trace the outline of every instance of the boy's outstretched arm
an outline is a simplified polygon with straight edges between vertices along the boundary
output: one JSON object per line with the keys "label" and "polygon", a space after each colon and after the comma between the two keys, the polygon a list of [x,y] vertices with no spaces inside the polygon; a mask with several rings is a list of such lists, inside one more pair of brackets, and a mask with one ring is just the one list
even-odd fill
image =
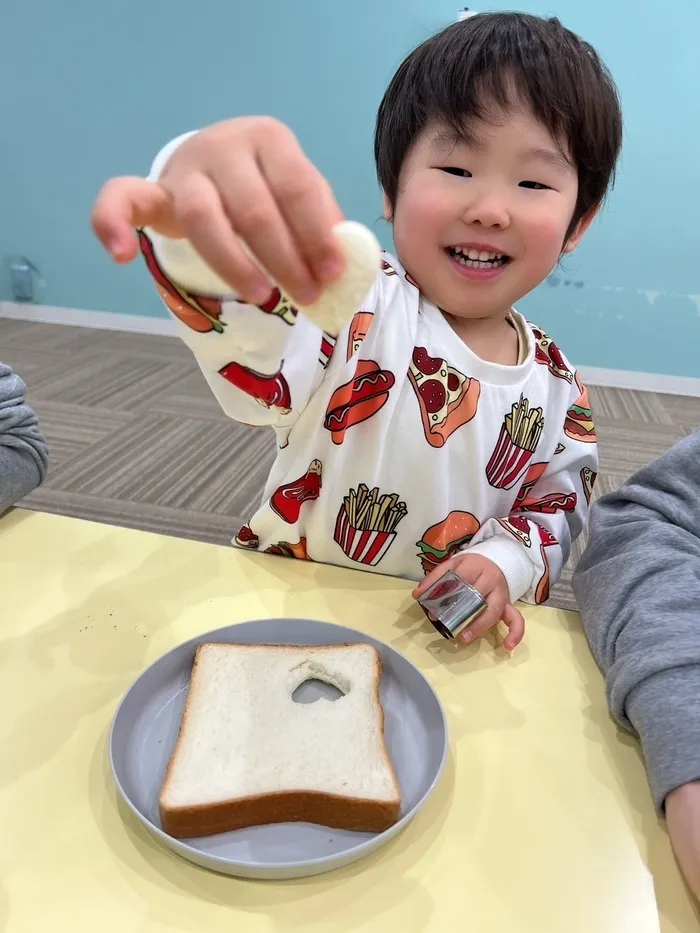
{"label": "boy's outstretched arm", "polygon": [[700,433],[695,433],[631,478],[621,489],[601,499],[592,509],[590,541],[574,575],[573,584],[589,642],[607,678],[607,694],[612,714],[624,727],[635,730],[641,741],[653,797],[659,810],[665,810],[675,850],[696,895],[700,895],[700,784],[700,738]]}
{"label": "boy's outstretched arm", "polygon": [[35,412],[25,403],[25,384],[8,366],[0,362],[0,514],[39,485],[45,478],[48,462],[48,447],[39,427]]}
{"label": "boy's outstretched arm", "polygon": [[328,360],[333,343],[298,313],[292,304],[268,279],[240,242],[242,236],[271,275],[304,303],[310,303],[342,270],[342,256],[332,228],[341,216],[327,183],[305,157],[289,129],[266,117],[229,121],[177,139],[158,155],[149,179],[116,178],[103,188],[93,211],[93,229],[115,260],[128,263],[141,251],[164,302],[179,323],[181,336],[193,351],[221,406],[232,418],[252,424],[290,425],[305,405]]}

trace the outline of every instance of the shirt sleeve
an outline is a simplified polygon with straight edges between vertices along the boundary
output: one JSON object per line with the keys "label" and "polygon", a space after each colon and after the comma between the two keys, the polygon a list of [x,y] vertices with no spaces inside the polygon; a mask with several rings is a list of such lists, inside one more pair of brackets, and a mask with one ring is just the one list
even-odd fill
{"label": "shirt sleeve", "polygon": [[576,374],[571,388],[569,404],[559,442],[550,461],[531,464],[509,515],[486,522],[466,550],[470,553],[480,553],[492,560],[500,567],[508,583],[511,601],[522,599],[527,602],[540,604],[548,600],[551,587],[558,579],[568,559],[572,542],[582,531],[588,516],[590,500],[598,469],[597,446],[586,388]]}
{"label": "shirt sleeve", "polygon": [[0,514],[38,486],[45,479],[48,463],[48,446],[39,427],[37,417],[25,400],[25,386],[21,379],[4,364],[0,363]]}
{"label": "shirt sleeve", "polygon": [[[180,336],[193,352],[207,381],[225,413],[235,420],[252,425],[268,425],[284,429],[290,428],[322,380],[333,349],[334,340],[300,314],[288,299],[276,287],[263,305],[253,306],[238,299],[223,280],[208,267],[187,240],[168,239],[152,230],[139,230],[141,251],[162,300],[177,324]],[[155,159],[149,178],[156,181],[169,157],[192,134],[185,134],[167,145]]]}
{"label": "shirt sleeve", "polygon": [[607,694],[611,712],[623,727],[634,730],[640,737],[654,800],[661,811],[666,795],[683,784],[700,779],[700,519],[700,433],[696,432],[673,447],[668,453],[639,472],[617,491],[600,499],[592,508],[589,542],[573,576],[573,587],[589,643],[606,677]]}

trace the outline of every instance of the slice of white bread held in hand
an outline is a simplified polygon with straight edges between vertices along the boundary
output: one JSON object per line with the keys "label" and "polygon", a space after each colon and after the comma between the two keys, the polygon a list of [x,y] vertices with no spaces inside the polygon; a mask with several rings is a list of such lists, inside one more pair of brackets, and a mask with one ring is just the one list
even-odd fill
{"label": "slice of white bread held in hand", "polygon": [[[266,823],[305,821],[348,830],[381,832],[398,821],[401,804],[400,791],[384,740],[384,716],[379,693],[382,660],[370,644],[357,644],[304,647],[265,645],[203,644],[198,647],[177,743],[168,767],[159,802],[162,828],[174,838],[200,837]],[[337,687],[344,695],[334,701],[320,698],[312,703],[297,703],[291,698],[298,686],[310,679],[322,680]]]}
{"label": "slice of white bread held in hand", "polygon": [[351,221],[344,221],[334,226],[334,233],[341,246],[344,262],[344,271],[340,278],[328,284],[315,304],[299,307],[303,314],[329,335],[336,337],[348,321],[359,308],[375,280],[380,268],[381,249],[375,235],[362,224]]}

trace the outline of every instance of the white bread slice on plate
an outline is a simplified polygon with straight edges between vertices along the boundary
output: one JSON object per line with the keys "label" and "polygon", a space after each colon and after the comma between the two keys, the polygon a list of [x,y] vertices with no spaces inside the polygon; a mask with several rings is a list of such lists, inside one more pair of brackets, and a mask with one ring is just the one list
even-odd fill
{"label": "white bread slice on plate", "polygon": [[[355,831],[382,832],[398,821],[402,797],[384,739],[384,715],[380,699],[381,659],[373,646],[364,643],[326,646],[250,645],[208,643],[197,647],[187,700],[176,745],[167,770],[159,801],[163,831],[176,838],[201,837],[261,824],[302,821]],[[298,686],[312,678],[335,685],[344,695],[334,701],[321,698],[312,703],[294,703],[292,696]]]}

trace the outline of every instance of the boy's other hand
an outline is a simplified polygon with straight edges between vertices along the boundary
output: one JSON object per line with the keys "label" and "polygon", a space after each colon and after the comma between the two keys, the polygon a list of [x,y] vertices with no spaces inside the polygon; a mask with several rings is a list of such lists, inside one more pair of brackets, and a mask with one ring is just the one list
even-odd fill
{"label": "boy's other hand", "polygon": [[665,802],[666,815],[670,838],[679,864],[689,887],[696,898],[700,900],[700,782],[691,782],[677,788],[668,795]]}
{"label": "boy's other hand", "polygon": [[416,588],[413,593],[415,599],[432,585],[447,571],[451,571],[476,588],[486,601],[487,607],[468,628],[458,636],[458,640],[467,643],[472,642],[483,635],[501,620],[510,629],[504,641],[505,650],[512,651],[523,639],[525,622],[522,614],[511,604],[507,583],[502,571],[494,562],[479,554],[465,554],[454,557],[435,568]]}
{"label": "boy's other hand", "polygon": [[258,304],[269,296],[271,287],[267,277],[240,244],[241,237],[274,281],[301,305],[313,304],[324,286],[342,273],[342,255],[332,229],[343,217],[327,181],[306,157],[290,129],[270,117],[231,119],[207,128],[186,139],[167,162],[156,185],[135,177],[112,178],[102,189],[93,208],[92,222],[95,233],[116,262],[129,262],[137,256],[139,246],[133,228],[149,226],[168,238],[187,238],[206,263],[243,299]]}

